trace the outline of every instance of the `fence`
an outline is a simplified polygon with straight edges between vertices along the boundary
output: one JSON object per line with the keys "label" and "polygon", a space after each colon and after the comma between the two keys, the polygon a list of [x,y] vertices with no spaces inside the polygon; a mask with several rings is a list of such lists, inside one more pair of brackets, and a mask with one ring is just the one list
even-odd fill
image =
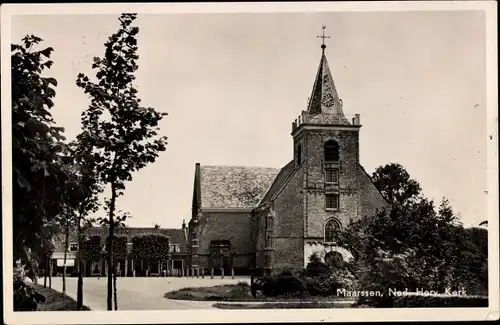
{"label": "fence", "polygon": [[[178,277],[201,278],[211,278],[209,279],[219,278],[224,279],[225,277],[233,279],[235,278],[234,268],[231,268],[231,272],[226,277],[224,268],[220,268],[220,275],[215,275],[215,268],[208,269],[200,268],[185,268],[181,269],[174,269],[162,270],[160,274],[153,275],[159,277]],[[151,275],[146,272],[146,277],[149,277]],[[136,277],[135,271],[131,276]]]}

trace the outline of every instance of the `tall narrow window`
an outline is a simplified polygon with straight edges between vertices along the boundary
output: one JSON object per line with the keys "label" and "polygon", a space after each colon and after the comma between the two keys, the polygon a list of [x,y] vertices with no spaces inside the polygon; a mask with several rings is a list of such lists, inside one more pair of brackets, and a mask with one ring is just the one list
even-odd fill
{"label": "tall narrow window", "polygon": [[325,170],[325,178],[326,183],[335,183],[335,184],[339,182],[339,172],[338,168],[329,168]]}
{"label": "tall narrow window", "polygon": [[337,210],[339,209],[339,195],[337,194],[327,194],[325,195],[326,205],[326,209]]}
{"label": "tall narrow window", "polygon": [[266,218],[265,239],[265,246],[268,247],[272,247],[273,245],[272,239],[273,235],[273,219],[272,215],[268,215]]}
{"label": "tall narrow window", "polygon": [[339,147],[338,143],[334,140],[330,140],[325,143],[324,148],[324,157],[326,162],[334,162],[339,161]]}
{"label": "tall narrow window", "polygon": [[298,144],[297,149],[297,165],[300,165],[302,162],[302,153],[301,144]]}
{"label": "tall narrow window", "polygon": [[331,219],[326,222],[324,232],[324,242],[329,243],[335,242],[336,240],[336,234],[337,232],[340,228],[340,223],[335,219]]}

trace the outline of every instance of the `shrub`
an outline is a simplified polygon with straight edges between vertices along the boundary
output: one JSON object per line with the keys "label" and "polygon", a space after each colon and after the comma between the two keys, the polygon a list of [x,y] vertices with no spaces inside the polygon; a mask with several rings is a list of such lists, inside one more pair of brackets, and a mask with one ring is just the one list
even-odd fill
{"label": "shrub", "polygon": [[304,274],[308,276],[313,277],[324,275],[328,275],[332,273],[329,267],[324,263],[321,260],[317,255],[316,253],[313,253],[309,259],[310,260],[304,271]]}
{"label": "shrub", "polygon": [[101,242],[101,237],[97,235],[94,235],[83,240],[80,250],[82,255],[82,258],[86,260],[96,260],[100,258],[101,258],[102,253]]}
{"label": "shrub", "polygon": [[303,277],[306,288],[308,293],[313,296],[329,296],[336,295],[337,289],[343,289],[352,290],[356,288],[356,280],[354,276],[347,270],[337,270],[328,275],[323,275],[314,277],[308,276]]}
{"label": "shrub", "polygon": [[488,297],[478,297],[456,296],[443,297],[431,296],[402,296],[400,297],[395,297],[393,305],[395,307],[411,307],[409,308],[418,307],[488,307]]}
{"label": "shrub", "polygon": [[26,273],[24,267],[20,261],[16,261],[16,265],[13,270],[13,289],[14,311],[36,311],[38,306],[38,302],[45,302],[45,297],[37,292],[31,287],[27,285],[24,281],[26,277]]}
{"label": "shrub", "polygon": [[303,281],[299,278],[287,272],[283,274],[266,276],[262,277],[257,280],[257,286],[262,292],[266,296],[275,297],[277,296],[302,294],[306,292],[306,287]]}
{"label": "shrub", "polygon": [[45,297],[37,292],[30,286],[29,286],[23,281],[17,280],[19,281],[14,281],[14,311],[36,311],[38,307],[38,303],[45,302]]}

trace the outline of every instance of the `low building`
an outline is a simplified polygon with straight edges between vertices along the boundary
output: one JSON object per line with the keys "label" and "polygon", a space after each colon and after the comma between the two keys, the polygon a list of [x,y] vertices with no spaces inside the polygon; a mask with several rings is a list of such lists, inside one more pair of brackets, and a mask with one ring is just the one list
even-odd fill
{"label": "low building", "polygon": [[[115,235],[126,243],[126,251],[115,252],[116,256],[118,276],[132,276],[159,275],[165,272],[172,273],[171,271],[187,268],[187,229],[184,222],[183,227],[179,229],[169,229],[153,227],[148,228],[126,227],[115,229]],[[85,243],[87,251],[83,252],[79,246],[76,232],[69,233],[66,256],[66,275],[76,275],[78,268],[78,254],[82,253],[84,276],[104,276],[107,272],[107,265],[106,240],[108,236],[108,227],[92,227],[85,232]],[[146,235],[159,235],[168,241],[168,251],[161,258],[156,257],[134,258],[134,238]],[[55,250],[51,258],[51,267],[53,275],[60,275],[64,272],[65,246],[65,234],[60,234],[55,241]]]}

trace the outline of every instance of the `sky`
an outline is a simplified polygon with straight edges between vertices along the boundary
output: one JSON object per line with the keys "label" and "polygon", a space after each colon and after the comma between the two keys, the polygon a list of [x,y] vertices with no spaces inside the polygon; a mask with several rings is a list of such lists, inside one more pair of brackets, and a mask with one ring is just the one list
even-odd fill
{"label": "sky", "polygon": [[[144,104],[169,114],[161,123],[161,134],[168,137],[167,149],[156,162],[137,172],[118,203],[118,209],[131,213],[130,226],[150,227],[157,223],[166,228],[180,228],[183,219],[190,219],[195,164],[281,167],[291,160],[293,151],[291,132],[292,121],[306,108],[321,55],[321,25],[327,25],[326,53],[345,114],[361,114],[360,161],[370,175],[378,166],[393,162],[402,164],[413,178],[420,183],[426,196],[439,202],[445,196],[467,226],[487,219],[486,140],[486,98],[485,17],[483,11],[407,11],[400,12],[249,13],[229,14],[140,14],[136,22],[140,29],[138,38],[139,56],[136,84]],[[78,72],[94,75],[91,68],[93,57],[104,55],[104,42],[119,26],[118,15],[64,15],[16,16],[12,18],[12,42],[17,43],[25,34],[34,34],[44,39],[44,45],[54,47],[53,66],[46,74],[58,80],[57,94],[52,112],[57,123],[65,128],[68,139],[73,139],[80,130],[80,113],[88,107],[89,100],[75,83]]]}

